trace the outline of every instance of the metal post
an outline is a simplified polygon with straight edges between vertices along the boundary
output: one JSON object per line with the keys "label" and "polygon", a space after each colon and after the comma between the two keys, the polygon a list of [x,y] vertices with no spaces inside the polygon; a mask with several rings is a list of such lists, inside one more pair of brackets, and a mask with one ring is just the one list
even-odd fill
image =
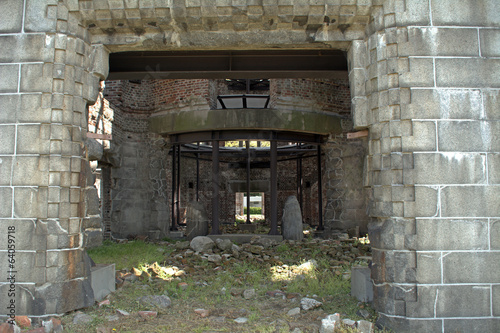
{"label": "metal post", "polygon": [[271,235],[278,235],[277,224],[278,220],[277,203],[277,143],[275,140],[271,140],[270,145],[270,150],[271,154],[270,158],[271,188],[271,229],[269,233]]}
{"label": "metal post", "polygon": [[317,149],[317,155],[318,153],[317,159],[318,181],[318,211],[319,223],[317,229],[318,230],[324,230],[323,222],[322,207],[322,183],[321,152],[321,145],[318,144]]}
{"label": "metal post", "polygon": [[176,145],[175,143],[172,147],[172,198],[171,219],[171,230],[175,231],[176,229],[177,231],[176,222],[175,206],[176,200],[176,178],[177,180],[176,173]]}
{"label": "metal post", "polygon": [[[303,186],[302,165],[302,156],[299,152],[299,155],[297,161],[297,189],[298,199],[301,211],[303,214],[303,190],[302,186]],[[301,148],[301,144],[299,143],[298,142],[298,146],[299,150]]]}
{"label": "metal post", "polygon": [[246,169],[247,173],[246,183],[247,197],[247,219],[246,223],[250,224],[250,141],[248,140],[246,141],[247,161]]}
{"label": "metal post", "polygon": [[176,191],[177,193],[176,207],[177,217],[176,215],[177,221],[176,220],[177,226],[180,225],[180,221],[181,215],[180,211],[181,191],[181,145],[178,145],[177,150],[178,155],[177,158],[177,187]]}
{"label": "metal post", "polygon": [[[199,170],[200,166],[199,159],[199,153],[200,152],[196,153],[196,176],[197,174],[196,183],[196,201],[199,201],[199,187],[200,183]],[[200,146],[200,142],[197,142],[197,148],[199,152]]]}
{"label": "metal post", "polygon": [[212,192],[212,229],[211,234],[217,235],[220,234],[219,225],[219,142],[216,138],[212,142]]}

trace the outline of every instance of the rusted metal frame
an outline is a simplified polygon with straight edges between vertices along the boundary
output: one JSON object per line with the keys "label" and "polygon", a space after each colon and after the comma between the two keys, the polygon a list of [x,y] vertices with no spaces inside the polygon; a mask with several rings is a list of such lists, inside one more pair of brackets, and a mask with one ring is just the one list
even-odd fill
{"label": "rusted metal frame", "polygon": [[246,154],[247,152],[246,161],[246,180],[247,200],[247,219],[246,223],[248,224],[252,223],[250,221],[250,171],[251,165],[250,146],[250,142],[248,139],[246,142]]}
{"label": "rusted metal frame", "polygon": [[271,187],[271,214],[270,212],[271,220],[271,228],[269,234],[272,235],[278,235],[277,225],[278,221],[277,200],[277,140],[271,140],[270,143],[271,147],[270,151],[271,171],[270,169]]}
{"label": "rusted metal frame", "polygon": [[213,142],[212,147],[213,147],[212,154],[212,229],[211,234],[216,235],[220,234],[219,223],[219,189],[220,176],[219,173],[219,132],[213,132],[212,138]]}
{"label": "rusted metal frame", "polygon": [[323,205],[322,194],[322,172],[321,145],[318,145],[317,148],[318,153],[317,158],[318,183],[318,220],[318,225],[317,230],[324,230],[323,221],[323,210],[322,203]]}

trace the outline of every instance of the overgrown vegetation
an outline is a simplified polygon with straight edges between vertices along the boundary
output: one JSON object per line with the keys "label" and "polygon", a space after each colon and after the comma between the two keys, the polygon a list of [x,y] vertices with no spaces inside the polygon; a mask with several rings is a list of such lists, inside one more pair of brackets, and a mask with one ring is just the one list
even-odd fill
{"label": "overgrown vegetation", "polygon": [[[139,241],[117,244],[106,242],[103,246],[89,251],[89,255],[97,263],[115,263],[118,270],[134,268],[139,277],[135,282],[126,282],[123,287],[110,296],[110,305],[102,307],[95,306],[86,311],[97,319],[86,325],[71,325],[69,317],[66,326],[69,332],[82,332],[95,331],[99,326],[113,327],[119,332],[287,332],[298,326],[304,332],[309,332],[308,325],[320,325],[319,319],[336,312],[341,313],[342,317],[360,321],[359,310],[363,308],[369,311],[374,321],[376,314],[367,304],[360,303],[350,296],[349,261],[342,260],[348,254],[352,257],[349,246],[360,246],[360,252],[370,248],[361,242],[354,242],[350,245],[334,243],[335,249],[310,239],[300,243],[283,242],[263,251],[257,258],[235,256],[219,262],[213,262],[188,251],[177,242],[164,242],[160,245]],[[136,313],[141,310],[150,310],[138,301],[144,295],[168,295],[173,302],[170,308],[158,310],[158,317],[152,320],[138,322],[136,317],[123,318],[115,323],[102,318],[115,314],[117,309]],[[297,317],[287,316],[287,310],[299,306],[300,297],[315,297],[324,304],[319,309],[303,312]],[[227,319],[221,323],[201,317],[193,312],[197,308],[203,308],[210,311],[211,318],[222,316]],[[268,296],[273,290],[297,297],[291,299]],[[249,300],[241,296],[242,291],[254,288],[256,295]],[[242,316],[248,318],[247,324],[236,324],[233,319]],[[338,249],[348,249],[338,258],[331,257]],[[340,327],[338,332],[357,332],[347,327]],[[284,327],[278,327],[280,322],[289,323]]]}

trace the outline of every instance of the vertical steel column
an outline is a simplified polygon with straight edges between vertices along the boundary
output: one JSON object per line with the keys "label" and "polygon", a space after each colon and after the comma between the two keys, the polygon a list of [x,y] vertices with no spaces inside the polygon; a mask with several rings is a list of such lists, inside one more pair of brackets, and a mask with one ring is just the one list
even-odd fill
{"label": "vertical steel column", "polygon": [[271,155],[270,157],[271,189],[271,229],[269,233],[271,235],[278,235],[277,225],[278,221],[277,200],[277,141],[273,138],[270,143],[270,151]]}
{"label": "vertical steel column", "polygon": [[180,221],[181,215],[180,211],[181,191],[181,147],[180,143],[177,147],[177,154],[178,152],[177,161],[177,186],[176,193],[177,191],[176,210],[177,226],[180,225]]}
{"label": "vertical steel column", "polygon": [[317,155],[318,153],[317,159],[318,181],[318,211],[319,223],[317,229],[318,230],[324,230],[323,222],[322,207],[322,166],[321,153],[322,153],[320,144],[318,144],[317,149]]}
{"label": "vertical steel column", "polygon": [[199,201],[199,183],[200,185],[199,170],[200,165],[199,162],[199,156],[200,142],[197,142],[197,148],[198,152],[196,154],[196,201]]}
{"label": "vertical steel column", "polygon": [[[303,214],[303,187],[302,189],[303,184],[302,165],[302,156],[299,152],[299,155],[297,161],[297,189],[298,199],[301,211]],[[298,147],[300,150],[301,146],[301,143],[298,143]]]}
{"label": "vertical steel column", "polygon": [[176,186],[177,188],[176,181],[177,177],[176,176],[176,164],[177,166],[176,159],[176,145],[175,143],[172,147],[172,198],[171,219],[171,230],[177,230],[176,223],[176,216],[175,212],[176,200]]}
{"label": "vertical steel column", "polygon": [[218,135],[212,142],[212,189],[212,229],[211,234],[215,235],[220,234],[219,225],[219,146]]}
{"label": "vertical steel column", "polygon": [[246,142],[247,159],[246,172],[247,170],[246,178],[247,202],[247,219],[246,223],[250,223],[250,142],[248,139]]}

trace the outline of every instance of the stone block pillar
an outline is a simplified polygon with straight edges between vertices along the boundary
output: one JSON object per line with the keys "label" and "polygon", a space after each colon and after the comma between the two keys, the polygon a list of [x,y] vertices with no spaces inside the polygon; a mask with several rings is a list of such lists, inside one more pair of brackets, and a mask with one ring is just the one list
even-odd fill
{"label": "stone block pillar", "polygon": [[[62,313],[93,304],[94,299],[89,279],[89,265],[83,246],[86,241],[83,227],[95,228],[98,223],[87,220],[86,213],[94,214],[91,207],[92,194],[83,190],[94,184],[85,175],[84,171],[88,163],[85,159],[85,150],[82,141],[87,129],[86,104],[95,100],[99,81],[107,75],[107,52],[101,47],[91,47],[88,34],[75,15],[69,15],[66,3],[54,0],[8,0],[0,2],[0,208],[0,269],[3,273],[0,280],[0,314],[4,315],[8,305],[14,303],[16,315],[44,316]],[[15,252],[7,251],[8,233],[12,229],[14,238]],[[15,272],[15,283],[7,279],[8,263]]]}
{"label": "stone block pillar", "polygon": [[498,172],[500,145],[499,99],[500,75],[499,45],[500,35],[500,4],[495,0],[455,2],[451,0],[429,1],[396,1],[383,1],[381,6],[372,6],[373,21],[368,28],[368,37],[362,41],[354,41],[349,52],[350,74],[355,126],[371,130],[364,183],[372,189],[371,223],[369,229],[373,250],[373,269],[375,307],[380,313],[380,322],[399,332],[495,332],[500,330],[500,265],[499,242],[500,190]]}

